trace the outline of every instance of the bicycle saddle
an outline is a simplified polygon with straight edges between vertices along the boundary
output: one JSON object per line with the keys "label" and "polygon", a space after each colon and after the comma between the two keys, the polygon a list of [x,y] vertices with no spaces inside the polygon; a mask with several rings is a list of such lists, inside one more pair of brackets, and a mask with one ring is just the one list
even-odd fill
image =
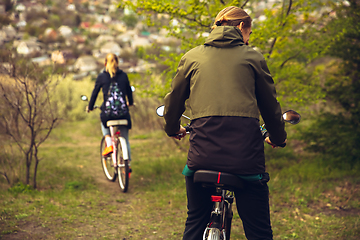
{"label": "bicycle saddle", "polygon": [[121,119],[119,120],[111,120],[107,121],[107,126],[111,126],[124,125],[128,125],[128,121],[125,119]]}
{"label": "bicycle saddle", "polygon": [[233,190],[233,188],[243,188],[243,180],[237,176],[232,174],[221,172],[209,170],[197,170],[194,174],[194,182],[200,182],[204,184],[205,186],[216,187],[221,187],[228,190]]}

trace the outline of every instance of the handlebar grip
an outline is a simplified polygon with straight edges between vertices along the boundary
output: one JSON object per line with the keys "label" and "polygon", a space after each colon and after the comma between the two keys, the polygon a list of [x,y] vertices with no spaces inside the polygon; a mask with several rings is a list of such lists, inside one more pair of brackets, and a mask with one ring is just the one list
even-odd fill
{"label": "handlebar grip", "polygon": [[187,133],[191,131],[191,127],[188,125],[187,125],[184,127]]}
{"label": "handlebar grip", "polygon": [[[267,131],[263,133],[263,139],[266,139],[264,138],[269,137],[269,133]],[[283,143],[279,145],[275,145],[278,147],[284,148],[286,145],[286,143]]]}

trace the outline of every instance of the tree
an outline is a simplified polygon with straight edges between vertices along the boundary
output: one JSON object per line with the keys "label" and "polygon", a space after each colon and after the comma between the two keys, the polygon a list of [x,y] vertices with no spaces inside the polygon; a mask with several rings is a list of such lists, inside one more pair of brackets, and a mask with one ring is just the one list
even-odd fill
{"label": "tree", "polygon": [[[37,189],[37,183],[36,181],[38,166],[40,162],[39,153],[39,147],[48,137],[57,124],[59,119],[56,114],[56,109],[51,100],[51,95],[56,87],[57,83],[57,79],[48,72],[48,70],[41,68],[31,63],[29,59],[13,57],[12,53],[9,51],[7,55],[2,54],[2,64],[0,70],[1,77],[0,82],[0,134],[8,136],[2,140],[9,144],[9,148],[15,144],[24,157],[24,161],[20,161],[18,166],[14,166],[14,162],[12,158],[7,158],[8,168],[1,173],[8,178],[9,172],[15,168],[21,169],[25,164],[25,183],[30,185],[30,179],[32,176],[32,186]],[[9,155],[3,153],[5,157]]]}
{"label": "tree", "polygon": [[[135,2],[129,0],[120,2],[119,7],[130,7],[137,13],[146,17],[149,25],[165,28],[169,31],[169,35],[173,36],[181,40],[181,48],[183,52],[203,43],[208,32],[217,13],[226,6],[234,5],[244,9],[254,18],[253,27],[253,33],[250,44],[263,53],[266,58],[278,90],[279,99],[286,102],[290,108],[291,103],[304,104],[323,98],[324,94],[320,86],[320,74],[313,66],[313,61],[324,54],[325,45],[319,45],[320,26],[328,21],[329,17],[328,12],[324,11],[313,17],[313,13],[320,12],[327,3],[323,1],[302,1],[284,0],[276,4],[270,9],[257,9],[257,1],[229,1],[223,0],[219,1],[207,0],[181,0],[173,1],[139,0]],[[178,63],[182,55],[177,53],[164,53],[154,58],[160,62],[169,66],[168,70],[162,73],[164,79],[163,83],[151,87],[161,97],[168,91]],[[165,14],[170,17],[167,22],[158,21],[158,14]],[[263,16],[266,20],[259,20],[258,16]],[[296,92],[296,95],[288,95],[292,92]]]}
{"label": "tree", "polygon": [[310,143],[308,149],[312,151],[321,153],[325,155],[328,162],[332,161],[338,164],[351,166],[360,163],[360,151],[358,145],[360,138],[360,37],[360,2],[355,0],[351,0],[344,4],[334,7],[336,17],[323,28],[323,33],[327,35],[326,53],[335,59],[327,65],[327,73],[323,87],[327,102],[333,102],[332,106],[335,106],[336,111],[323,111],[318,120],[303,133],[303,137],[305,141]]}
{"label": "tree", "polygon": [[356,125],[360,126],[360,45],[360,2],[355,0],[350,0],[348,5],[341,5],[336,10],[337,17],[325,27],[324,31],[332,36],[327,52],[329,55],[342,60],[339,65],[339,72],[327,81],[326,86],[327,97],[328,97],[340,104],[346,112],[348,112]]}

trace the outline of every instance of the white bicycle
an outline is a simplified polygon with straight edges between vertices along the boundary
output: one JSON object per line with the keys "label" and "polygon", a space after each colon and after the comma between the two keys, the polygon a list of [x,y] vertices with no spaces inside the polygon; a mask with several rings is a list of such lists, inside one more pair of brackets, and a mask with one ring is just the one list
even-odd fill
{"label": "white bicycle", "polygon": [[[105,156],[101,155],[107,146],[106,145],[105,137],[101,138],[100,151],[101,165],[106,178],[110,181],[114,182],[118,175],[118,181],[122,192],[127,192],[129,185],[130,174],[129,157],[127,145],[125,138],[120,136],[119,126],[127,126],[129,122],[125,119],[118,120],[113,120],[107,121],[107,125],[110,130],[110,134],[112,141],[113,149],[113,153]],[[87,96],[82,95],[80,100],[86,101],[88,100]],[[94,106],[94,109],[100,107]]]}

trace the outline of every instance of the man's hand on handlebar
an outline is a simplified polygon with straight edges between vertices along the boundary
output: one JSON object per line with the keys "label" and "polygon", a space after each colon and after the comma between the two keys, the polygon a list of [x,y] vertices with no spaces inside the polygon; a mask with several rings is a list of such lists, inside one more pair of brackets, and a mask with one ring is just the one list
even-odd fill
{"label": "man's hand on handlebar", "polygon": [[187,133],[186,134],[186,129],[184,127],[180,126],[180,130],[176,133],[176,135],[170,137],[180,140],[184,137],[185,137]]}
{"label": "man's hand on handlebar", "polygon": [[86,106],[86,110],[84,110],[88,113],[91,111],[91,109],[90,111],[88,106]]}
{"label": "man's hand on handlebar", "polygon": [[272,148],[281,147],[285,147],[287,139],[283,142],[285,143],[283,143],[279,146],[272,143],[269,137],[266,137],[265,140],[265,142],[272,146]]}

